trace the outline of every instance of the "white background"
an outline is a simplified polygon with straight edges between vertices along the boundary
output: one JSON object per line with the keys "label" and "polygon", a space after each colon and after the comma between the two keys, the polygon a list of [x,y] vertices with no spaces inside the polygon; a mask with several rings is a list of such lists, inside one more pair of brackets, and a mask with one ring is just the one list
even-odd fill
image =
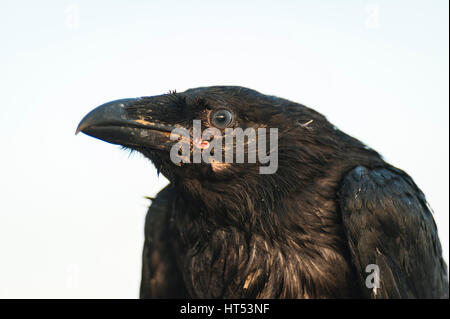
{"label": "white background", "polygon": [[120,148],[83,135],[75,136],[74,131],[80,119],[95,106],[114,99],[165,93],[174,89],[181,91],[192,87],[215,85],[240,85],[300,102],[316,109],[342,130],[360,139],[383,154],[389,162],[407,171],[425,193],[434,210],[446,258],[449,250],[449,90],[449,5],[447,0],[419,1],[356,1],[305,1],[119,1],[0,1],[0,129],[0,298],[31,297],[134,298],[138,296],[144,218],[148,204],[145,195],[155,195],[168,181],[158,176],[152,164],[137,154],[130,157]]}

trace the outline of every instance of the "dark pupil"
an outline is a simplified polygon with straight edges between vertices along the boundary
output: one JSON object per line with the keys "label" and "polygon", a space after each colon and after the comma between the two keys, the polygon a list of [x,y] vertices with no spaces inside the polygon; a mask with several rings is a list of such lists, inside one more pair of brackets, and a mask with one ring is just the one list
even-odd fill
{"label": "dark pupil", "polygon": [[226,121],[226,116],[221,114],[222,115],[218,115],[216,118],[217,121],[222,123]]}

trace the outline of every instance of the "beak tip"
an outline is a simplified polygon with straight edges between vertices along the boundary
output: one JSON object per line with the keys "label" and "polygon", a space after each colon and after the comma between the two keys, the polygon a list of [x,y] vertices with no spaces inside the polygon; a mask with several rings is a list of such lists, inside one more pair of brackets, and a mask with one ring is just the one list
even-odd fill
{"label": "beak tip", "polygon": [[81,132],[83,132],[81,131],[85,128],[81,126],[82,122],[81,122],[77,127],[75,133],[75,135],[77,135]]}
{"label": "beak tip", "polygon": [[140,98],[127,98],[113,101],[106,103],[94,109],[85,116],[78,125],[74,135],[76,135],[80,132],[82,132],[90,127],[99,123],[105,122],[109,122],[120,121],[124,119],[124,107],[132,104]]}

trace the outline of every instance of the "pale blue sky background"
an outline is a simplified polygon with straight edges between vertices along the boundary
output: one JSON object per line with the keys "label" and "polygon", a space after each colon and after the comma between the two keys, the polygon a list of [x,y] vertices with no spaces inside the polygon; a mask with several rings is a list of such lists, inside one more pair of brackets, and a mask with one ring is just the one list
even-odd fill
{"label": "pale blue sky background", "polygon": [[159,94],[175,89],[181,91],[192,87],[223,84],[241,85],[303,103],[326,115],[335,125],[382,153],[389,162],[407,171],[424,191],[433,207],[447,261],[449,246],[449,90],[449,5],[447,0],[419,1],[337,1],[333,0],[311,1],[175,1],[2,1],[0,5],[0,85],[1,97],[0,118],[2,155],[0,161],[0,297],[31,297],[134,298],[138,296],[143,238],[143,224],[148,202],[143,196],[156,194],[167,181],[157,176],[152,164],[138,155],[130,157],[118,147],[82,135],[74,137],[74,131],[80,119],[95,106],[114,99]]}

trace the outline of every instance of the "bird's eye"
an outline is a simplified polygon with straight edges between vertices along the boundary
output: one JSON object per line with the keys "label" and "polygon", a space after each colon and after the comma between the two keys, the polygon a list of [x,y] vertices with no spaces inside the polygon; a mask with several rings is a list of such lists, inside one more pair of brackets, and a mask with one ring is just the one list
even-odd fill
{"label": "bird's eye", "polygon": [[230,125],[233,119],[233,116],[231,112],[227,110],[223,109],[215,111],[211,115],[211,123],[216,127],[220,129],[226,128],[226,127]]}

